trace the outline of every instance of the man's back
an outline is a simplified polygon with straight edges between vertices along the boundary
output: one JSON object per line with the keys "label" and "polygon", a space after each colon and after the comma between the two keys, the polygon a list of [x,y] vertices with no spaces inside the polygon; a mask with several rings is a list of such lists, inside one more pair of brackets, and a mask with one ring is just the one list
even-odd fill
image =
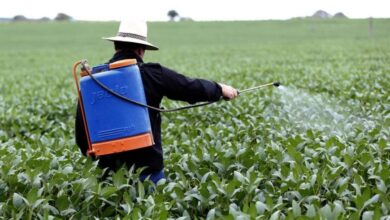
{"label": "man's back", "polygon": [[[159,107],[162,99],[165,96],[171,99],[185,101],[191,103],[202,101],[217,101],[222,95],[221,87],[217,83],[201,79],[193,79],[186,77],[160,65],[155,63],[148,63],[144,64],[143,61],[137,54],[130,50],[122,50],[117,52],[109,62],[111,63],[119,60],[135,58],[139,65],[146,96],[147,104],[155,107]],[[135,168],[146,167],[143,173],[147,174],[159,171],[163,169],[163,153],[161,137],[161,116],[159,112],[149,109],[149,114],[155,145],[148,147],[126,152],[111,155],[99,156],[99,166],[103,168],[108,168],[111,170],[115,170],[125,165],[129,167],[135,164]],[[76,117],[76,141],[81,150],[84,155],[86,154],[87,144],[84,127],[82,123],[81,114],[79,106]]]}

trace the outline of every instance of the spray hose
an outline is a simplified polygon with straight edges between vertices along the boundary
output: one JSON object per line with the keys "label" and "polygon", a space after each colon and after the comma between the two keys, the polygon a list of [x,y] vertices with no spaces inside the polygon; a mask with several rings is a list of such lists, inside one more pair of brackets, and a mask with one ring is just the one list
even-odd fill
{"label": "spray hose", "polygon": [[[159,108],[145,104],[139,102],[128,98],[114,91],[96,79],[90,71],[90,68],[88,64],[87,60],[82,60],[77,62],[74,65],[74,75],[78,92],[80,93],[79,84],[78,86],[77,79],[76,71],[78,65],[81,65],[81,70],[86,72],[88,76],[90,76],[92,80],[105,90],[114,96],[131,103],[139,106],[148,108],[149,109],[164,113],[165,112],[172,112],[179,111],[192,108],[204,106],[212,104],[218,102],[224,98],[222,97],[218,100],[214,101],[204,102],[196,104],[170,109]],[[281,84],[278,82],[271,82],[273,83],[269,83],[246,89],[237,92],[240,94],[253,91],[262,88],[270,86],[274,86],[277,87]],[[79,93],[79,97],[81,98],[81,96]],[[82,105],[81,100],[80,103]]]}

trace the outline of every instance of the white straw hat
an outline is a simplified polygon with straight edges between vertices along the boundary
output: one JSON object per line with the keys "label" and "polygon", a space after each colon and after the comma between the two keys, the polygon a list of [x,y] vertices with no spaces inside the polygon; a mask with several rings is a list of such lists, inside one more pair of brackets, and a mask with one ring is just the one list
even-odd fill
{"label": "white straw hat", "polygon": [[146,22],[134,21],[121,21],[117,35],[117,36],[112,37],[104,38],[103,39],[111,41],[116,41],[133,43],[138,44],[145,45],[147,50],[158,50],[158,47],[155,46],[147,41],[147,24]]}

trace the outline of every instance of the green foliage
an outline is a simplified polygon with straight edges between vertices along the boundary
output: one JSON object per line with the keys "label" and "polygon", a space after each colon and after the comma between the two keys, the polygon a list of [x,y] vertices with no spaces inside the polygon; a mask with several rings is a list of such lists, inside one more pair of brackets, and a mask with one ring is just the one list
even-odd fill
{"label": "green foliage", "polygon": [[[145,60],[160,63],[190,76],[205,78],[243,88],[277,80],[294,89],[294,96],[327,98],[337,113],[354,117],[342,122],[342,130],[333,122],[327,124],[327,120],[309,120],[316,125],[298,123],[296,119],[310,118],[310,111],[291,114],[294,109],[286,108],[288,100],[273,89],[267,89],[243,96],[233,101],[220,103],[202,108],[163,115],[163,140],[167,180],[155,186],[150,181],[138,182],[139,171],[121,169],[105,178],[96,163],[81,155],[74,141],[74,122],[76,94],[71,73],[73,62],[85,57],[93,64],[103,63],[113,54],[112,44],[99,39],[116,33],[117,23],[0,23],[0,219],[166,219],[170,218],[189,219],[372,219],[390,215],[390,147],[389,143],[390,111],[389,89],[390,85],[390,20],[374,20],[374,37],[368,37],[368,20],[311,20],[244,22],[150,23],[150,40],[162,49],[158,52],[147,52]],[[165,100],[164,107],[173,107],[184,104]],[[301,106],[309,108],[312,102],[302,102]],[[321,111],[323,104],[315,111]]]}

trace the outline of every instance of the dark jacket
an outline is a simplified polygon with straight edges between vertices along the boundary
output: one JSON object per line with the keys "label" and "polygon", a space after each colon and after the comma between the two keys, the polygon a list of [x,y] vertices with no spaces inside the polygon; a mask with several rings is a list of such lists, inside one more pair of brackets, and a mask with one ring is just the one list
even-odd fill
{"label": "dark jacket", "polygon": [[[143,60],[131,51],[121,51],[114,54],[113,58],[109,62],[109,63],[124,59],[136,58],[139,66],[146,96],[147,104],[155,107],[159,107],[164,95],[170,99],[185,101],[191,103],[203,101],[217,101],[222,95],[221,87],[217,83],[206,80],[189,78],[156,63],[143,63]],[[149,109],[149,114],[155,145],[149,147],[131,151],[109,155],[99,157],[99,166],[103,168],[108,168],[113,171],[124,165],[131,166],[134,164],[136,168],[143,167],[147,167],[143,173],[146,174],[163,169],[163,152],[161,142],[161,117],[159,112]],[[79,106],[77,106],[77,110],[75,126],[76,143],[85,156],[88,146]]]}

